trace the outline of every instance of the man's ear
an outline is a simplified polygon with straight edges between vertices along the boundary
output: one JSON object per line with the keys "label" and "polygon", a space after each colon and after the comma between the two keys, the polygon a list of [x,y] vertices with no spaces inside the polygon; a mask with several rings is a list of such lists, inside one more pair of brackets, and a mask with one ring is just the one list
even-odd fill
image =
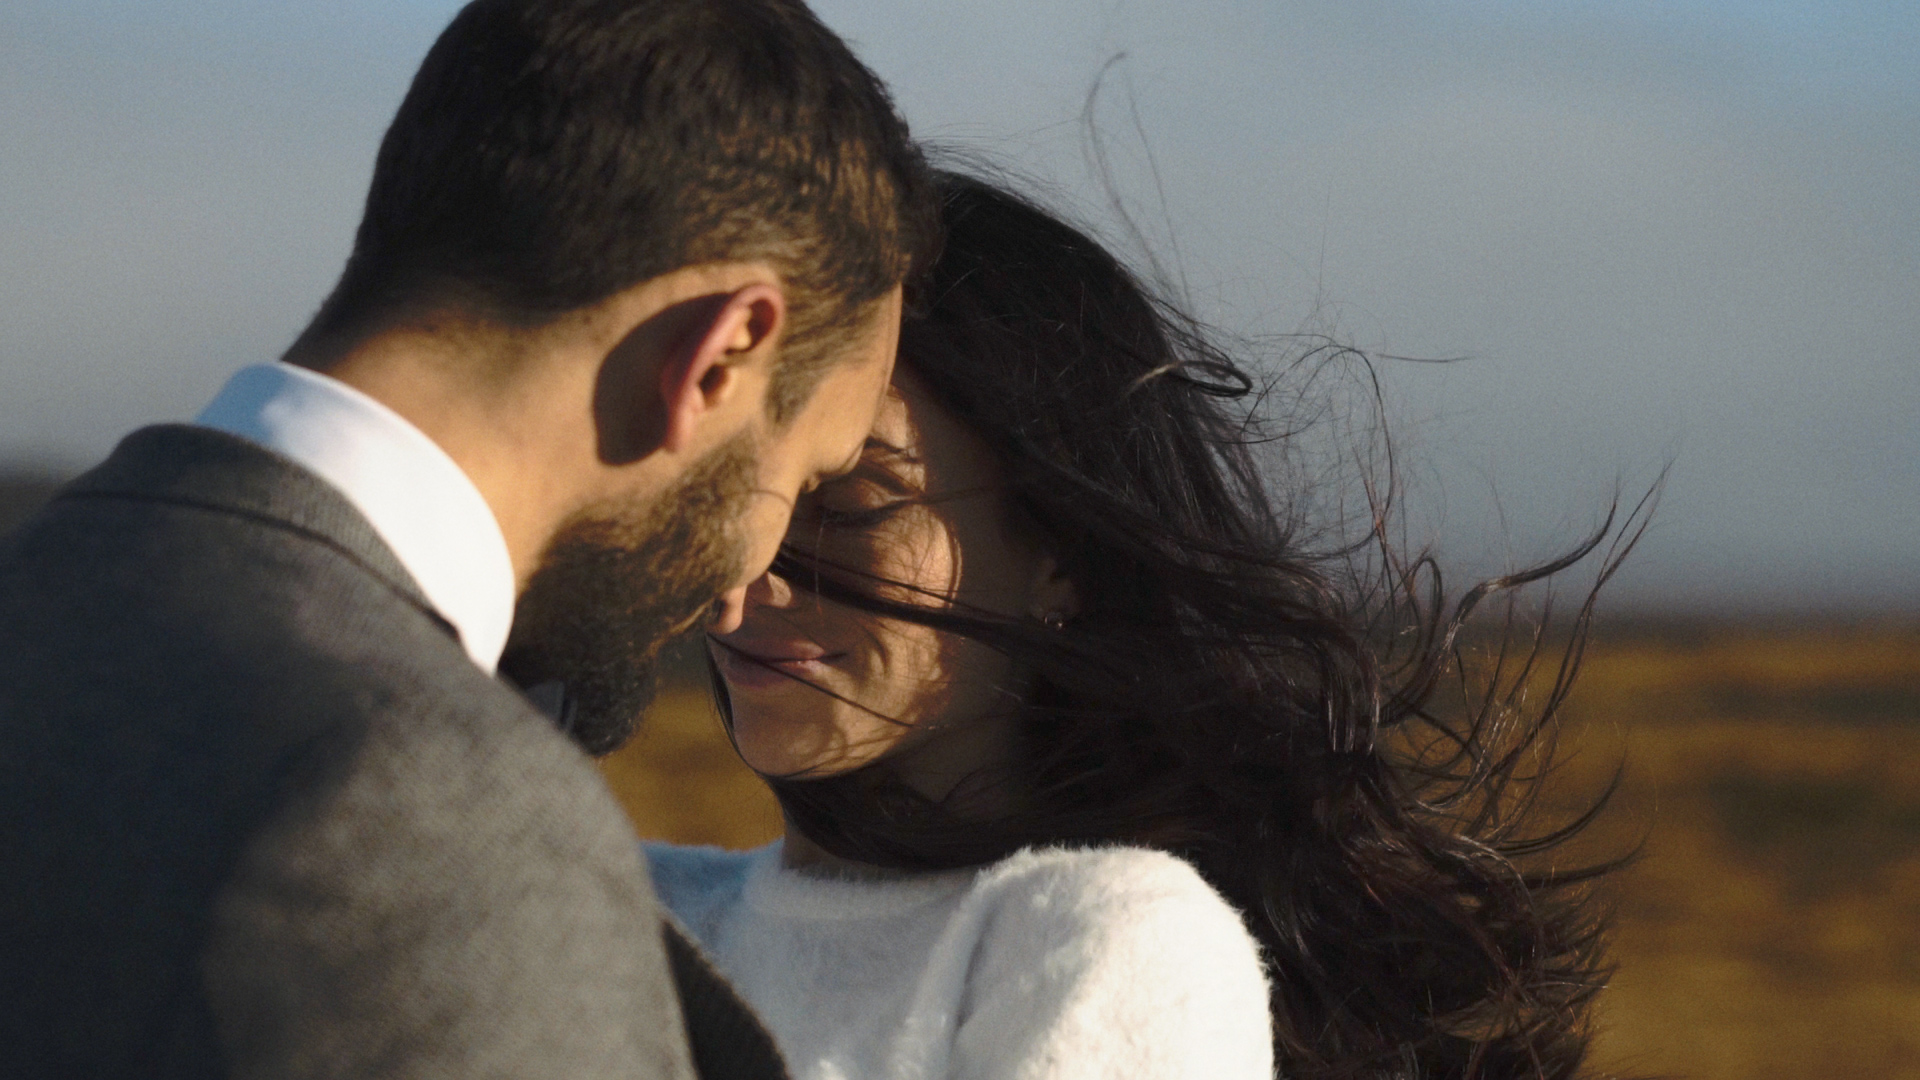
{"label": "man's ear", "polygon": [[756,283],[727,294],[701,325],[668,355],[660,370],[660,391],[666,417],[660,448],[678,454],[695,443],[700,429],[714,414],[739,404],[738,398],[756,384],[763,390],[774,361],[774,346],[785,329],[787,310],[785,294],[772,284]]}

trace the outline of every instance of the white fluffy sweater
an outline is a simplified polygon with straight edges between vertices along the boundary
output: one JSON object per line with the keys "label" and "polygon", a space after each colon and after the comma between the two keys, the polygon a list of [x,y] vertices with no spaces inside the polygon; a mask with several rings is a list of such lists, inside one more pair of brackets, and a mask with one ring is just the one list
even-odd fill
{"label": "white fluffy sweater", "polygon": [[818,876],[781,867],[778,843],[752,852],[647,844],[646,849],[658,893],[767,1024],[797,1080],[1266,1080],[1272,1076],[1267,988],[1255,943],[1235,911],[1185,863],[1164,853],[1134,848],[1025,850],[986,868],[877,881]]}

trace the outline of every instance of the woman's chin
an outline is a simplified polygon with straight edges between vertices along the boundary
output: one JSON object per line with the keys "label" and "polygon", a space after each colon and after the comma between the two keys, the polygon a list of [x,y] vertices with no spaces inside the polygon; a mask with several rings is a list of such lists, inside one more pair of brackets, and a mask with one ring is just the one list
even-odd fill
{"label": "woman's chin", "polygon": [[748,745],[742,745],[740,749],[741,760],[758,775],[766,779],[780,779],[803,780],[824,779],[850,770],[844,768],[834,768],[824,764],[815,756],[784,749],[763,748],[757,751]]}
{"label": "woman's chin", "polygon": [[[851,751],[840,739],[818,739],[820,729],[804,722],[790,712],[757,713],[751,708],[741,709],[736,705],[732,723],[733,741],[741,760],[753,771],[766,778],[822,779],[852,771],[880,756],[879,747],[866,754]],[[781,716],[780,720],[768,722],[759,717]]]}

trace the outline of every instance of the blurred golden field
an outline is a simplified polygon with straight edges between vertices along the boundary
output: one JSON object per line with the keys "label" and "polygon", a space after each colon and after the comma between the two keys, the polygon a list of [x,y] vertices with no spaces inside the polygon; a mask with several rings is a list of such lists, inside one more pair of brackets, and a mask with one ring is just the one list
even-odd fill
{"label": "blurred golden field", "polygon": [[1920,625],[1809,628],[1684,627],[1605,638],[1592,654],[1570,710],[1588,747],[1572,772],[1606,770],[1624,750],[1628,780],[1616,813],[1596,831],[1596,840],[1646,838],[1645,857],[1616,881],[1618,976],[1603,1000],[1604,1059],[1628,1072],[1755,1080],[1843,1077],[1920,1078]]}
{"label": "blurred golden field", "polygon": [[[1606,887],[1617,914],[1615,981],[1602,999],[1600,1063],[1623,1074],[1718,1080],[1802,1080],[1848,1077],[1920,1080],[1920,623],[1813,625],[1678,622],[1607,628],[1596,637],[1568,710],[1567,764],[1554,783],[1571,801],[1604,785],[1623,759],[1626,782],[1612,808],[1580,846],[1582,852],[1620,852],[1644,841],[1641,858]],[[644,836],[734,846],[758,845],[778,833],[777,809],[758,782],[735,761],[697,684],[671,682],[636,741],[604,763],[605,772]]]}

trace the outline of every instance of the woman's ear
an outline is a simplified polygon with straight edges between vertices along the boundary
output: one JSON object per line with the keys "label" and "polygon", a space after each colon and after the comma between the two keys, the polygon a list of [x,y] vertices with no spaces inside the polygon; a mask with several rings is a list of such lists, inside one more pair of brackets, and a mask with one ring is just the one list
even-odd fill
{"label": "woman's ear", "polygon": [[785,327],[787,309],[784,293],[772,284],[756,283],[726,294],[685,340],[668,354],[660,370],[660,392],[666,414],[660,448],[679,454],[698,442],[701,430],[715,415],[737,411],[744,395],[757,393],[753,408],[765,409],[765,390],[776,359],[774,346]]}
{"label": "woman's ear", "polygon": [[1033,618],[1047,625],[1056,627],[1069,621],[1079,613],[1080,607],[1076,586],[1063,571],[1057,559],[1052,554],[1042,554],[1037,561],[1028,592],[1028,611]]}

